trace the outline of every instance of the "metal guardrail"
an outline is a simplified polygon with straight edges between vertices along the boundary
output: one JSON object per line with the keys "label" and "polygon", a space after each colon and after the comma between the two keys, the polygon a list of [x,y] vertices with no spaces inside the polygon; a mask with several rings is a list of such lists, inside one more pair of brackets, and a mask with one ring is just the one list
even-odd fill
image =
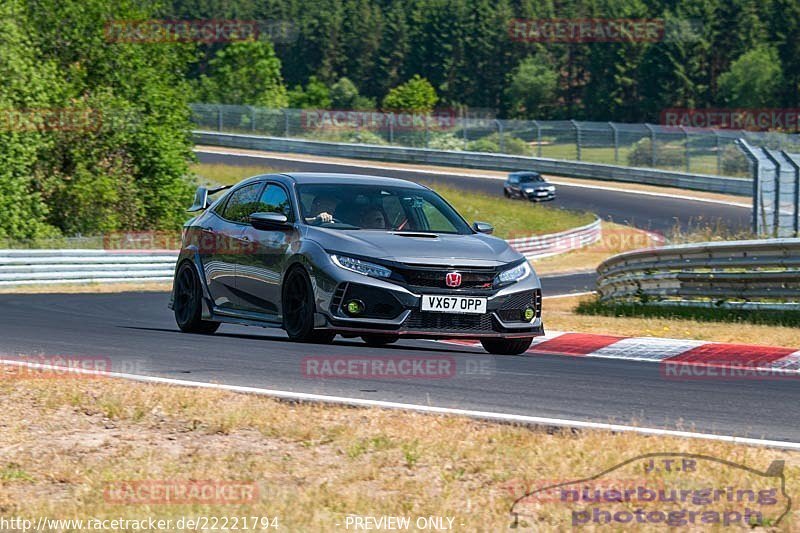
{"label": "metal guardrail", "polygon": [[[51,250],[8,249],[0,251],[0,286],[13,286],[39,284],[141,282],[161,282],[172,281],[178,252],[171,250],[107,250],[73,249]],[[601,235],[601,224],[599,219],[585,226],[553,234],[509,240],[509,244],[529,258],[540,258],[567,252],[598,241]]]}
{"label": "metal guardrail", "polygon": [[761,309],[800,309],[800,238],[718,242],[669,246],[661,248],[639,250],[616,255],[603,262],[598,268],[597,288],[601,301],[639,303],[659,305],[677,305]]}
{"label": "metal guardrail", "polygon": [[299,153],[315,155],[395,162],[509,171],[528,169],[550,175],[648,184],[745,196],[752,196],[752,180],[748,179],[695,174],[647,168],[623,167],[614,165],[501,154],[460,151],[444,151],[421,148],[328,142],[205,131],[194,131],[195,144],[268,151]]}
{"label": "metal guardrail", "polygon": [[71,283],[151,282],[172,281],[178,252],[169,250],[131,250],[121,251],[65,249],[63,250],[0,250],[0,286]]}

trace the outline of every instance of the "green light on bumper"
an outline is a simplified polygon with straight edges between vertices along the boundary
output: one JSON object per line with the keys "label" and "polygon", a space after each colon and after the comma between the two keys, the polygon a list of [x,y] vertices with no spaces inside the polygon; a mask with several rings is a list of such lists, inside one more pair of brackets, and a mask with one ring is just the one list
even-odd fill
{"label": "green light on bumper", "polygon": [[524,310],[523,315],[525,320],[529,322],[530,321],[534,318],[535,314],[535,310],[529,307]]}
{"label": "green light on bumper", "polygon": [[365,307],[363,303],[359,300],[351,300],[346,303],[346,312],[350,315],[355,316],[360,314],[364,312]]}

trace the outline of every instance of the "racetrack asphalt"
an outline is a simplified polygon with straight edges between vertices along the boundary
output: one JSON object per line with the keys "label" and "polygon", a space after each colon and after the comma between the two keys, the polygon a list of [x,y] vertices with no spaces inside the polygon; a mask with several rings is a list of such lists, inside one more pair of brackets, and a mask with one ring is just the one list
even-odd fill
{"label": "racetrack asphalt", "polygon": [[[508,357],[487,355],[481,349],[445,345],[428,341],[403,341],[386,348],[369,348],[356,339],[337,339],[333,344],[324,346],[289,343],[280,330],[225,325],[213,336],[181,334],[167,306],[168,293],[150,293],[0,295],[0,349],[3,356],[82,357],[108,359],[111,371],[320,394],[585,421],[608,422],[778,440],[800,442],[800,429],[796,413],[800,392],[795,380],[770,381],[668,380],[661,375],[658,364],[641,362],[547,355]],[[303,358],[309,357],[422,358],[452,363],[455,372],[404,378],[324,378],[309,374]]]}
{"label": "racetrack asphalt", "polygon": [[[684,231],[691,227],[720,224],[734,231],[747,229],[751,222],[750,209],[739,206],[690,200],[666,196],[653,196],[618,190],[597,189],[559,184],[557,188],[557,197],[550,205],[573,209],[593,212],[603,219],[652,231],[667,232],[678,226]],[[198,151],[197,156],[200,162],[245,166],[267,166],[281,172],[339,172],[357,174],[374,174],[416,181],[436,182],[451,186],[502,198],[502,181],[496,179],[443,174],[438,173],[434,176],[421,171],[364,168],[352,163],[346,164],[300,160],[288,160],[265,152],[263,156],[235,155]],[[747,198],[741,198],[743,203],[747,203]]]}

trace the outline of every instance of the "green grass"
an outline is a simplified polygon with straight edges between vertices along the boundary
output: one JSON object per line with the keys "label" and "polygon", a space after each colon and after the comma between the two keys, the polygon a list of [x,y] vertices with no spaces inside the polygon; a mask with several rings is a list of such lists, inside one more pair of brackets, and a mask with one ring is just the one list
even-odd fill
{"label": "green grass", "polygon": [[246,178],[262,174],[274,173],[279,171],[273,168],[266,166],[243,166],[220,164],[214,164],[199,163],[190,165],[190,171],[197,175],[199,183],[203,184],[220,185],[232,185]]}
{"label": "green grass", "polygon": [[509,200],[495,196],[469,192],[434,182],[424,183],[438,192],[465,218],[470,222],[478,220],[491,223],[495,228],[495,235],[507,239],[558,232],[591,223],[595,218],[592,213],[570,211],[548,204]]}
{"label": "green grass", "polygon": [[661,318],[691,320],[702,322],[716,322],[795,327],[800,327],[800,311],[763,310],[754,310],[734,309],[719,307],[690,307],[663,305],[649,305],[638,303],[604,303],[596,299],[581,301],[575,309],[575,313],[582,315],[591,315],[615,317],[644,318]]}

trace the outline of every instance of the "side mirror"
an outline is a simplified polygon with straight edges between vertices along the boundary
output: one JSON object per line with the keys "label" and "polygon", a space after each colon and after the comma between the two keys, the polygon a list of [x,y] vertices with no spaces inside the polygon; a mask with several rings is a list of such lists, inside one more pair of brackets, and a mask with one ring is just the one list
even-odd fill
{"label": "side mirror", "polygon": [[249,223],[255,228],[261,230],[278,230],[287,228],[289,226],[288,219],[284,214],[278,213],[255,212],[249,216]]}
{"label": "side mirror", "polygon": [[495,228],[490,224],[486,222],[475,221],[472,226],[473,230],[479,233],[488,234],[492,234]]}

